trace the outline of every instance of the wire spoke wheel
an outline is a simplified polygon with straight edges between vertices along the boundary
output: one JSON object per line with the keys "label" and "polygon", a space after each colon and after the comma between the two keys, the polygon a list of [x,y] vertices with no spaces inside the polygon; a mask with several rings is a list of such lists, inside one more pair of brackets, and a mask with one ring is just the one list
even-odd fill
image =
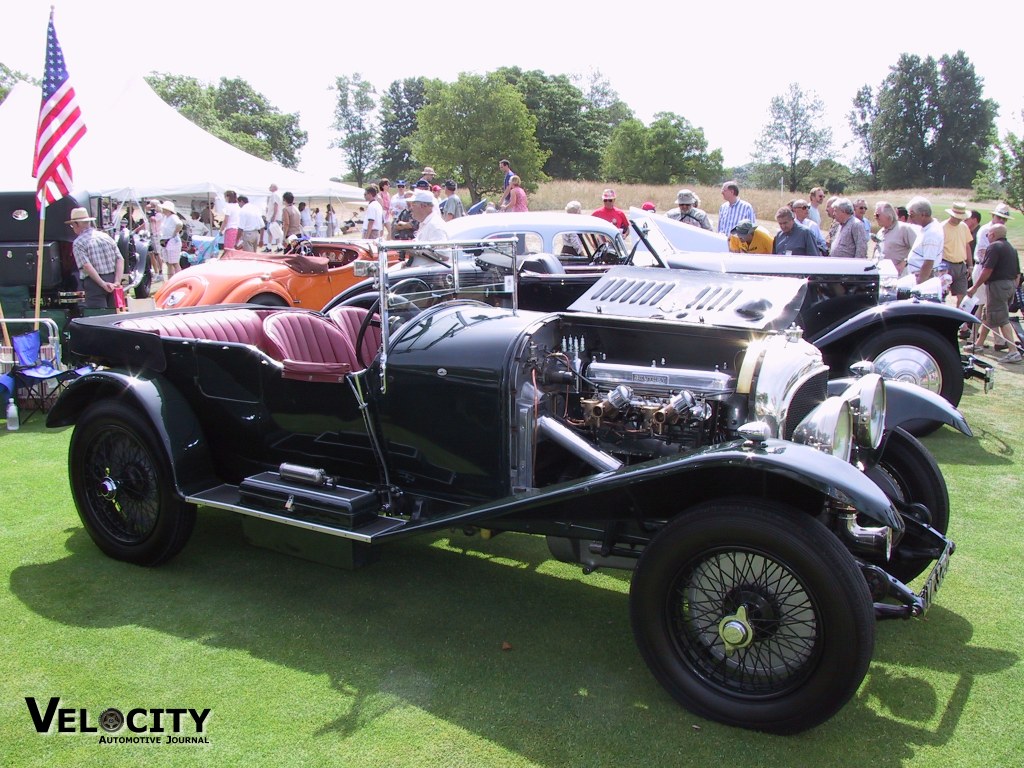
{"label": "wire spoke wheel", "polygon": [[674,516],[647,546],[635,570],[630,591],[631,620],[637,645],[651,672],[668,693],[694,713],[731,725],[777,733],[796,733],[823,722],[842,707],[856,691],[866,673],[874,647],[874,615],[871,594],[856,562],[837,537],[811,516],[785,504],[755,498],[733,497],[699,504]]}
{"label": "wire spoke wheel", "polygon": [[761,552],[729,550],[709,554],[685,566],[670,591],[670,608],[677,649],[699,675],[730,693],[753,696],[772,695],[800,684],[817,654],[818,627],[817,612],[807,591],[796,576],[782,564]]}
{"label": "wire spoke wheel", "polygon": [[79,515],[89,535],[100,549],[110,557],[142,565],[157,565],[176,555],[186,544],[195,523],[195,506],[181,500],[173,485],[171,467],[153,427],[142,413],[121,402],[100,400],[85,412],[74,430],[69,451],[69,472],[72,490]]}
{"label": "wire spoke wheel", "polygon": [[156,525],[159,509],[159,495],[156,472],[152,457],[133,435],[120,428],[110,428],[85,451],[86,494],[97,520],[105,527],[112,537],[126,544],[138,543],[151,535]]}

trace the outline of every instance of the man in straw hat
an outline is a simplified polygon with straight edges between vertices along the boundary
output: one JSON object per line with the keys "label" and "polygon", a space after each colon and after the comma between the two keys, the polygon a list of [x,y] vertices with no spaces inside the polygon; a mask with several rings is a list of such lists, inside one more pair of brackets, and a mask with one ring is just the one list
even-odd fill
{"label": "man in straw hat", "polygon": [[956,297],[956,303],[959,307],[968,290],[968,277],[973,267],[973,252],[971,247],[974,237],[965,221],[970,213],[966,203],[956,202],[945,211],[950,217],[942,223],[943,241],[942,266],[951,277],[950,293]]}
{"label": "man in straw hat", "polygon": [[72,249],[76,264],[79,270],[79,279],[85,293],[84,308],[104,308],[115,309],[114,290],[119,287],[123,274],[124,260],[114,241],[109,235],[93,226],[94,219],[85,207],[76,207],[71,211],[70,218],[66,222],[76,234]]}

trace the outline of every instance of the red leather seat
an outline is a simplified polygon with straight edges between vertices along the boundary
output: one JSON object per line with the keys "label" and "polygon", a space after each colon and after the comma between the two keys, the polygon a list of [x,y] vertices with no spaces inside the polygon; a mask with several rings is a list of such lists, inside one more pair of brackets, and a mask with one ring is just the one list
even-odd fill
{"label": "red leather seat", "polygon": [[146,317],[128,318],[118,323],[118,327],[153,332],[163,337],[176,337],[248,344],[263,348],[262,318],[257,312],[249,309],[227,309],[183,314],[150,315]]}
{"label": "red leather seat", "polygon": [[308,381],[341,381],[345,375],[358,366],[353,345],[346,334],[323,316],[304,312],[281,311],[268,315],[263,322],[263,330],[268,354],[284,363],[284,377]]}
{"label": "red leather seat", "polygon": [[[346,333],[353,344],[357,342],[359,330],[368,313],[367,309],[359,307],[339,306],[328,311],[328,316],[342,331]],[[369,324],[364,335],[360,356],[362,364],[360,367],[368,366],[376,356],[381,346],[382,338],[378,317],[375,323]]]}

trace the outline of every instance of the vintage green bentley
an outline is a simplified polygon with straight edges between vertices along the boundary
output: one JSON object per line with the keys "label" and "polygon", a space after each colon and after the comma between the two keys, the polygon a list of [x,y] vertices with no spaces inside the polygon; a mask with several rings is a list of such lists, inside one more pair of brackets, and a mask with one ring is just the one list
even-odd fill
{"label": "vintage green bentley", "polygon": [[[945,535],[950,505],[941,471],[920,441],[886,422],[887,382],[873,373],[845,383],[829,397],[828,367],[792,322],[807,286],[801,280],[669,271],[648,289],[694,313],[669,320],[607,315],[594,311],[541,313],[518,310],[514,278],[480,288],[479,297],[504,293],[502,302],[447,298],[387,267],[389,254],[411,244],[383,242],[375,268],[378,292],[374,307],[337,306],[330,313],[241,305],[75,320],[69,333],[72,350],[101,366],[71,383],[48,415],[49,427],[74,426],[69,458],[70,486],[83,524],[98,547],[113,558],[149,566],[165,562],[187,545],[199,507],[226,509],[242,514],[248,536],[261,545],[353,567],[371,562],[398,538],[441,531],[535,534],[546,537],[552,556],[584,567],[632,569],[630,616],[640,655],[669,694],[697,714],[736,726],[780,733],[798,732],[827,720],[857,691],[873,656],[876,618],[923,616],[936,595],[954,547]],[[436,259],[455,258],[464,249],[510,257],[515,242],[441,243],[430,249]]]}

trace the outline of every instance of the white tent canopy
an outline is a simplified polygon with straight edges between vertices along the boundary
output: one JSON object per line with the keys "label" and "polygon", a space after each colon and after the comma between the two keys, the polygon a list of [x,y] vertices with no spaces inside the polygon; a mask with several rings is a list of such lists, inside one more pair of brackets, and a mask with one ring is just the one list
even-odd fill
{"label": "white tent canopy", "polygon": [[[95,196],[107,196],[121,200],[137,200],[157,196],[170,198],[211,197],[228,189],[254,197],[266,197],[270,183],[275,183],[281,192],[290,191],[298,198],[322,198],[346,201],[364,201],[361,188],[301,173],[252,156],[202,130],[168,105],[139,77],[99,91],[88,85],[75,84],[87,131],[70,155],[75,187]],[[0,191],[31,191],[37,187],[31,172],[41,95],[39,88],[19,81],[0,106],[0,135],[4,148],[4,159],[0,166]]]}

